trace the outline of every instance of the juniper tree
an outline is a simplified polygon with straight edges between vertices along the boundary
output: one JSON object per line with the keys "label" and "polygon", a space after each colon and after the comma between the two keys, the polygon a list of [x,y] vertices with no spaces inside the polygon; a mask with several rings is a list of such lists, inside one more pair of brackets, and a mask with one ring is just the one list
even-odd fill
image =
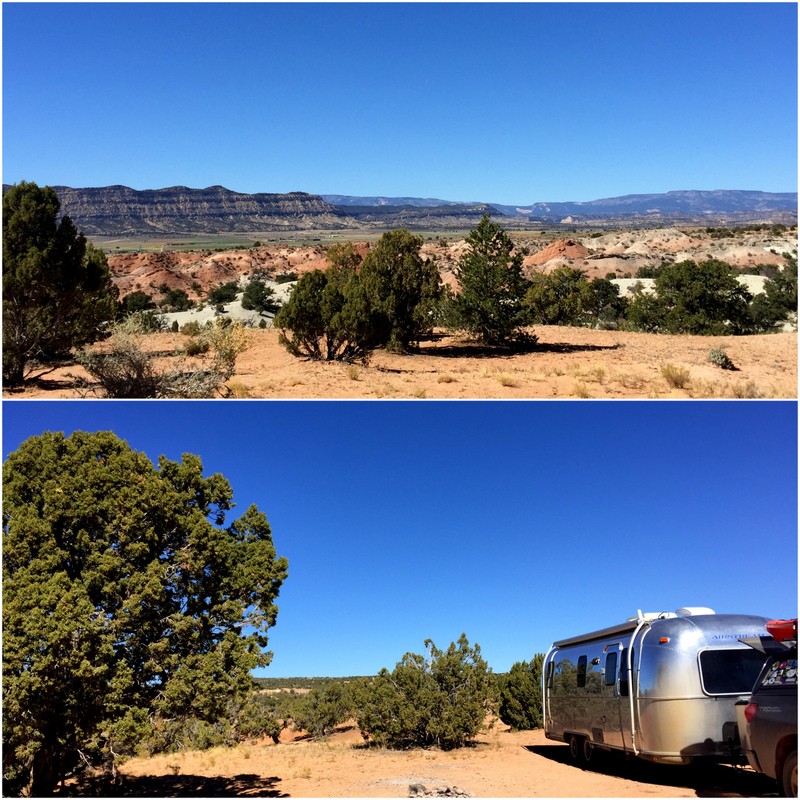
{"label": "juniper tree", "polygon": [[274,313],[278,311],[280,306],[274,295],[274,290],[266,284],[263,280],[253,279],[246,286],[242,296],[242,308],[246,310],[254,310],[260,313]]}
{"label": "juniper tree", "polygon": [[376,744],[399,748],[418,746],[436,746],[449,749],[462,746],[480,730],[494,698],[492,674],[477,644],[472,647],[463,633],[456,643],[451,643],[446,651],[439,650],[430,639],[425,641],[428,657],[408,652],[390,673],[386,668],[360,691],[358,719],[359,728]]}
{"label": "juniper tree", "polygon": [[524,661],[513,664],[509,672],[501,681],[499,697],[499,718],[514,730],[529,730],[541,727],[543,722],[542,711],[542,688],[541,684],[544,655],[539,653],[529,662]]}
{"label": "juniper tree", "polygon": [[27,364],[34,359],[49,358],[100,338],[102,324],[115,317],[117,292],[112,283],[105,255],[82,236],[67,216],[60,217],[60,203],[54,189],[22,181],[4,193],[3,204],[3,379],[10,386],[24,381]]}
{"label": "juniper tree", "polygon": [[433,315],[442,294],[442,288],[438,270],[432,260],[422,258],[420,251],[423,240],[403,228],[385,232],[364,258],[359,274],[360,280],[370,304],[375,313],[375,335],[378,342],[391,350],[404,351],[432,328]]}
{"label": "juniper tree", "polygon": [[170,746],[164,737],[186,720],[213,726],[243,704],[252,691],[251,669],[270,663],[267,633],[277,617],[276,597],[287,574],[287,561],[277,556],[266,516],[255,506],[226,526],[226,516],[233,505],[232,489],[221,473],[204,477],[200,457],[186,453],[179,463],[160,457],[157,466],[110,432],[47,433],[27,440],[5,461],[3,477],[3,766],[5,794],[22,791],[35,795],[50,794],[57,783],[80,763],[107,764],[151,740],[156,748]]}
{"label": "juniper tree", "polygon": [[359,275],[348,266],[334,266],[325,271],[315,270],[302,276],[294,288],[288,300],[275,317],[274,324],[279,331],[279,340],[294,355],[305,355],[317,360],[340,360],[349,361],[366,358],[379,343],[377,314],[370,301]]}
{"label": "juniper tree", "polygon": [[628,306],[628,320],[639,329],[660,332],[717,335],[746,333],[752,323],[749,306],[752,296],[738,281],[735,271],[726,263],[713,258],[702,262],[684,261],[674,264],[663,264],[654,275],[654,296],[638,293]]}

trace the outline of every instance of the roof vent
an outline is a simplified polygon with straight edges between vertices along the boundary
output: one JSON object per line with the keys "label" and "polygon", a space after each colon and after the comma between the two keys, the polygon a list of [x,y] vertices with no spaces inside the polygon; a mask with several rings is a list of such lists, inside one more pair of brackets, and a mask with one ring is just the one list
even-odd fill
{"label": "roof vent", "polygon": [[676,610],[676,614],[679,616],[689,616],[712,615],[716,613],[713,609],[705,607],[684,607]]}
{"label": "roof vent", "polygon": [[627,618],[627,622],[636,622],[640,623],[645,622],[650,622],[659,619],[671,618],[676,616],[676,614],[672,612],[643,612],[639,609],[636,616]]}

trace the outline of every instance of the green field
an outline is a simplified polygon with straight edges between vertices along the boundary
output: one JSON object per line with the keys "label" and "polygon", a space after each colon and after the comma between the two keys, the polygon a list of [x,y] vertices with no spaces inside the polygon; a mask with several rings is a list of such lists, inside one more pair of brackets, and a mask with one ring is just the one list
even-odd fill
{"label": "green field", "polygon": [[[109,255],[140,252],[154,252],[245,249],[253,247],[257,242],[263,245],[298,247],[326,246],[340,242],[373,242],[378,240],[384,230],[360,230],[335,231],[296,231],[249,233],[193,234],[184,236],[178,234],[167,234],[160,236],[147,235],[126,237],[102,235],[88,236],[94,245]],[[545,242],[568,235],[582,235],[577,230],[544,230],[509,231],[514,239],[523,242]],[[413,230],[414,234],[426,241],[457,241],[465,238],[470,232],[469,228],[448,230]]]}

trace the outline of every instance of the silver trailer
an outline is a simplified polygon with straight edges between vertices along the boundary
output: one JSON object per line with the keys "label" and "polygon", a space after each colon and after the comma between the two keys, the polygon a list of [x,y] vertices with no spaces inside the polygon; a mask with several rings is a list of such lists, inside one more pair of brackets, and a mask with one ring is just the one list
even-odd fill
{"label": "silver trailer", "polygon": [[544,729],[547,738],[568,743],[573,760],[589,762],[595,749],[614,750],[659,763],[686,764],[699,757],[735,762],[738,739],[736,701],[749,695],[766,657],[738,639],[765,636],[768,618],[745,615],[718,615],[709,608],[683,608],[673,612],[637,614],[622,624],[555,642],[544,659],[542,676]]}

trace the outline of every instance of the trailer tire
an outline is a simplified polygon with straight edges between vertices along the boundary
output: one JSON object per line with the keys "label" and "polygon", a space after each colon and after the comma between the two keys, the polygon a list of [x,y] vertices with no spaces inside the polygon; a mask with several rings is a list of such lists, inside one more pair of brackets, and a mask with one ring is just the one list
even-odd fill
{"label": "trailer tire", "polygon": [[594,754],[594,746],[588,738],[584,738],[582,741],[582,753],[581,753],[583,762],[587,764],[591,762]]}
{"label": "trailer tire", "polygon": [[797,775],[797,752],[795,751],[788,755],[783,764],[779,782],[780,794],[784,797],[797,797],[798,788]]}
{"label": "trailer tire", "polygon": [[575,763],[578,763],[581,759],[581,751],[582,751],[580,738],[576,735],[571,735],[569,738],[569,750],[570,760]]}

